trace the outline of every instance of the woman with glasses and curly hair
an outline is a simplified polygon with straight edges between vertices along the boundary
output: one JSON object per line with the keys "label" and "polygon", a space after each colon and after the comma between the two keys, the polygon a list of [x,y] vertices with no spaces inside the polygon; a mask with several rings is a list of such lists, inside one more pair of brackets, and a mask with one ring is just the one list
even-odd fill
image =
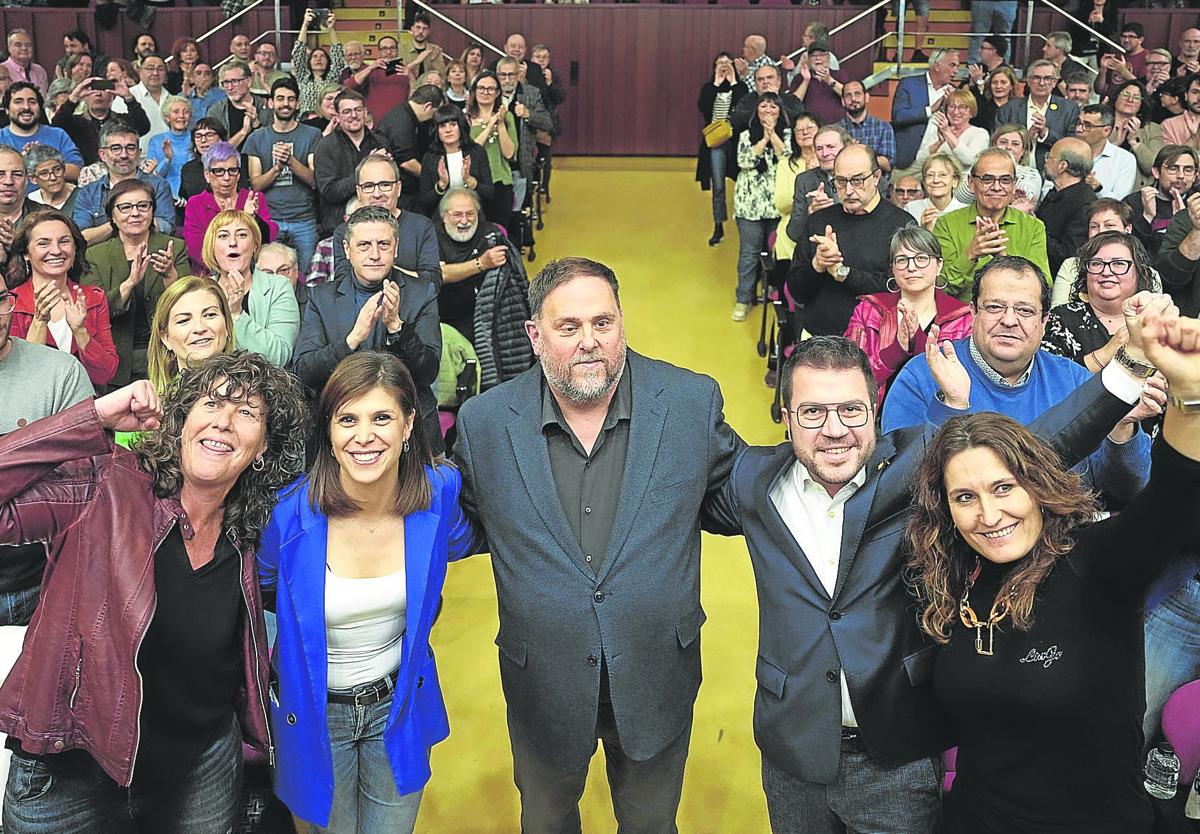
{"label": "woman with glasses and curly hair", "polygon": [[1164,299],[1154,299],[1141,319],[1130,318],[1130,346],[1167,378],[1172,394],[1146,488],[1119,514],[1097,522],[1097,503],[1050,448],[1013,419],[988,412],[948,420],[930,445],[915,481],[916,506],[906,532],[911,552],[908,580],[920,599],[920,627],[942,647],[933,665],[933,692],[951,717],[958,740],[957,775],[943,814],[946,834],[1051,830],[1084,834],[1150,834],[1154,816],[1142,784],[1140,726],[1144,708],[1143,613],[1147,589],[1178,551],[1200,535],[1200,320],[1179,317]]}
{"label": "woman with glasses and curly hair", "polygon": [[[231,832],[240,808],[243,740],[266,755],[273,753],[267,714],[268,654],[255,551],[280,489],[302,471],[307,413],[303,392],[292,376],[254,354],[216,356],[184,372],[162,399],[145,379],[17,430],[0,439],[0,543],[48,542],[50,564],[20,658],[0,689],[0,725],[14,748],[3,809],[3,828],[16,832]],[[110,431],[142,431],[132,451],[114,446]]]}

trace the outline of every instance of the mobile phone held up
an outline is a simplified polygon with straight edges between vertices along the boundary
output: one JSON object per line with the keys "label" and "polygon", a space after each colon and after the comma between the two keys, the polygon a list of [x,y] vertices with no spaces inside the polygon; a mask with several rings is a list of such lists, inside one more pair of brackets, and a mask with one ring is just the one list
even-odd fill
{"label": "mobile phone held up", "polygon": [[94,91],[115,91],[115,81],[106,79],[97,79],[90,84],[90,89]]}
{"label": "mobile phone held up", "polygon": [[395,59],[387,62],[385,72],[386,75],[394,75],[404,70],[404,63],[399,59]]}
{"label": "mobile phone held up", "polygon": [[329,17],[331,13],[331,10],[327,8],[314,8],[314,21],[319,25],[323,27],[326,26]]}

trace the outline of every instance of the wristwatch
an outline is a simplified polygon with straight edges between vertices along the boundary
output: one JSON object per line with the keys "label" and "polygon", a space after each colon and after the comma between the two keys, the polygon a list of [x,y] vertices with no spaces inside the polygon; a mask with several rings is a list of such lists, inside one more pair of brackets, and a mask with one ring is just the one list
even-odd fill
{"label": "wristwatch", "polygon": [[1142,379],[1146,379],[1153,375],[1157,369],[1152,365],[1136,360],[1129,354],[1123,344],[1118,350],[1115,356],[1116,361],[1124,368],[1134,376]]}
{"label": "wristwatch", "polygon": [[1200,399],[1184,400],[1168,392],[1167,399],[1169,404],[1186,414],[1191,414],[1200,413]]}
{"label": "wristwatch", "polygon": [[847,278],[851,271],[850,267],[843,263],[837,266],[834,272],[835,279],[839,281],[843,281]]}

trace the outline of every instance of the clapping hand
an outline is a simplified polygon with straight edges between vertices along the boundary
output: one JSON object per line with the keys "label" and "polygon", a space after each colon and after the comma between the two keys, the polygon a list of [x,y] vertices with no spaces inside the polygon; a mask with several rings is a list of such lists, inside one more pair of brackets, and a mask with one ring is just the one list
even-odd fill
{"label": "clapping hand", "polygon": [[230,309],[231,317],[235,320],[239,318],[243,310],[243,299],[246,293],[245,278],[239,270],[230,270],[221,274],[217,282],[225,296]]}
{"label": "clapping hand", "polygon": [[817,248],[814,254],[812,264],[814,270],[818,272],[825,272],[831,274],[835,267],[843,262],[843,257],[838,246],[837,237],[831,226],[826,225],[824,235],[817,234],[810,236],[810,242],[817,244]]}
{"label": "clapping hand", "polygon": [[147,255],[147,244],[141,244],[136,249],[130,262],[130,272],[126,281],[131,289],[141,284],[144,279],[149,263],[149,259]]}
{"label": "clapping hand", "polygon": [[951,408],[958,410],[966,410],[969,406],[971,383],[969,375],[959,360],[952,343],[948,341],[939,343],[940,329],[937,324],[932,324],[925,348],[925,356],[932,375],[941,392],[943,402]]}
{"label": "clapping hand", "polygon": [[63,296],[54,282],[48,282],[35,291],[34,302],[34,320],[44,325],[51,321],[54,312],[63,300]]}
{"label": "clapping hand", "polygon": [[179,278],[174,258],[174,240],[169,240],[167,246],[153,253],[149,257],[150,264],[156,272],[162,275],[168,285]]}
{"label": "clapping hand", "polygon": [[1146,186],[1140,189],[1140,194],[1143,211],[1144,216],[1152,221],[1156,217],[1157,211],[1157,198],[1158,190],[1153,186]]}
{"label": "clapping hand", "polygon": [[1005,253],[1007,242],[1007,235],[999,226],[997,222],[985,217],[978,217],[976,223],[976,230],[971,242],[968,247],[967,255],[970,260],[976,260],[982,257],[999,255]]}
{"label": "clapping hand", "polygon": [[382,306],[383,292],[379,291],[371,295],[358,313],[353,327],[346,338],[346,343],[351,350],[357,350],[369,337],[376,323],[380,320],[383,311]]}
{"label": "clapping hand", "polygon": [[439,158],[437,169],[437,188],[439,192],[443,192],[448,188],[449,182],[449,177],[445,155]]}
{"label": "clapping hand", "polygon": [[173,161],[173,147],[170,141],[164,141],[163,146],[163,153],[165,160],[169,163]]}
{"label": "clapping hand", "polygon": [[913,338],[920,326],[915,310],[907,301],[901,299],[897,305],[897,342],[905,352],[910,352]]}
{"label": "clapping hand", "polygon": [[401,331],[403,324],[399,314],[400,298],[400,291],[398,282],[385,279],[382,292],[381,316],[385,327],[389,335]]}
{"label": "clapping hand", "polygon": [[77,291],[69,287],[67,291],[62,296],[65,312],[65,320],[72,331],[77,331],[83,328],[87,312],[86,300],[82,288]]}
{"label": "clapping hand", "polygon": [[252,215],[252,216],[257,215],[259,206],[260,196],[258,192],[254,191],[250,191],[248,194],[242,210],[246,213]]}
{"label": "clapping hand", "polygon": [[939,210],[932,204],[924,208],[920,221],[921,225],[928,230],[932,232],[940,214]]}
{"label": "clapping hand", "polygon": [[820,183],[815,191],[808,192],[805,195],[808,200],[808,211],[811,214],[834,205],[833,198],[826,192],[824,183]]}
{"label": "clapping hand", "polygon": [[109,430],[130,432],[137,431],[149,431],[159,427],[162,412],[158,396],[152,384],[147,380],[139,380],[97,399],[93,402],[100,424]]}
{"label": "clapping hand", "polygon": [[14,224],[10,218],[0,219],[0,248],[7,252],[12,242],[14,234]]}
{"label": "clapping hand", "polygon": [[518,118],[525,119],[529,117],[529,111],[525,104],[520,101],[516,101],[513,108],[514,113]]}

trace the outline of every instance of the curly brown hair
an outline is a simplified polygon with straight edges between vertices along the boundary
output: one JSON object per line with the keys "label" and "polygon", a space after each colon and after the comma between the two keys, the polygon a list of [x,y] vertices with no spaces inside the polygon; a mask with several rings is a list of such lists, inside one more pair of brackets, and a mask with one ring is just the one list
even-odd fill
{"label": "curly brown hair", "polygon": [[202,397],[212,396],[219,400],[240,400],[256,394],[263,402],[266,431],[266,448],[262,456],[263,466],[258,472],[251,466],[244,470],[225,500],[222,530],[235,535],[242,543],[256,544],[276,502],[276,492],[303,472],[309,416],[304,394],[295,377],[257,354],[236,352],[215,355],[193,367],[184,369],[163,397],[161,426],[156,430],[140,435],[132,447],[143,469],[153,477],[156,496],[167,497],[178,494],[184,483],[181,461],[181,439],[184,425],[192,409]]}
{"label": "curly brown hair", "polygon": [[1033,623],[1033,606],[1037,590],[1058,559],[1073,549],[1075,529],[1093,520],[1098,507],[1094,497],[1083,489],[1079,476],[1065,468],[1054,450],[1019,423],[1009,417],[989,412],[951,418],[935,436],[915,477],[915,510],[907,525],[906,534],[911,552],[905,571],[905,581],[923,605],[919,619],[922,630],[939,643],[947,644],[959,611],[959,602],[979,556],[963,540],[953,522],[944,477],[950,458],[969,449],[986,448],[995,453],[1042,510],[1044,526],[1031,552],[1013,564],[1003,584],[1014,591],[1012,607],[1013,622],[1016,629],[1027,632]]}

